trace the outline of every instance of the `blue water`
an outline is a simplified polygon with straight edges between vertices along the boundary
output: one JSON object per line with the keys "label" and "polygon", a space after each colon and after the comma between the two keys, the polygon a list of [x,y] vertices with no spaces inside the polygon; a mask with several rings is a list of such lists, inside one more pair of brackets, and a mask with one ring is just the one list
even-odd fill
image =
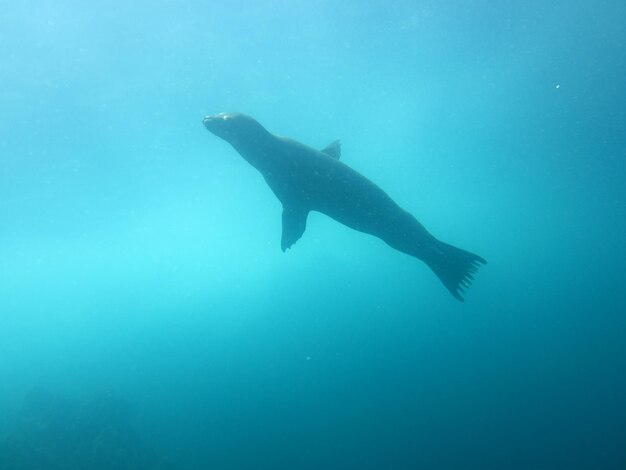
{"label": "blue water", "polygon": [[[0,3],[0,467],[6,469],[619,469],[626,468],[626,314],[623,305],[626,258],[626,3],[618,1],[282,1],[96,2],[27,0]],[[272,132],[321,148],[340,137],[343,161],[376,182],[436,236],[488,259],[462,304],[455,300],[424,264],[314,212],[302,239],[286,254],[280,251],[281,206],[261,177],[231,147],[202,128],[203,115],[236,110],[255,117]]]}

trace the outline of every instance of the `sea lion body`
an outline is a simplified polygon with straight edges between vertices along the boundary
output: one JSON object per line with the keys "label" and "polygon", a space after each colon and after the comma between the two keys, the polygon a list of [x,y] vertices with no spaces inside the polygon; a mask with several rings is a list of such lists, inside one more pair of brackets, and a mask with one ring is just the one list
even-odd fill
{"label": "sea lion body", "polygon": [[481,257],[441,242],[434,237],[409,213],[392,200],[382,189],[365,177],[339,160],[340,152],[339,142],[335,141],[322,151],[310,147],[291,139],[272,135],[256,121],[248,116],[238,113],[223,113],[215,116],[208,116],[202,121],[209,131],[229,142],[249,163],[259,170],[268,184],[283,206],[283,230],[281,245],[283,251],[290,247],[301,237],[305,230],[307,216],[310,211],[318,211],[353,229],[376,236],[392,247],[426,262],[458,300],[463,300],[460,294],[471,283],[472,275],[480,264],[487,263]]}

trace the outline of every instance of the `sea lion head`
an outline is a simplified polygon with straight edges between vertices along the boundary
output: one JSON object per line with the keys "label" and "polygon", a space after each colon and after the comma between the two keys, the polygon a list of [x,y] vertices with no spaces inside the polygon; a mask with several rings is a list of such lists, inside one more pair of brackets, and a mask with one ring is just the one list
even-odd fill
{"label": "sea lion head", "polygon": [[264,137],[269,134],[256,120],[246,115],[239,113],[221,113],[219,114],[206,116],[203,120],[204,125],[210,132],[234,145],[243,145],[251,143],[258,143]]}

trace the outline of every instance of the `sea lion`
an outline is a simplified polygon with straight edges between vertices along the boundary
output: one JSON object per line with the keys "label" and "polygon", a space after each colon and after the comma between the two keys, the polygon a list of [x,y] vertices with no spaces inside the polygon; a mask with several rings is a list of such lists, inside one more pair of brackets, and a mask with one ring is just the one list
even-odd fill
{"label": "sea lion", "polygon": [[340,161],[341,150],[339,140],[335,141],[320,151],[288,138],[273,135],[252,118],[240,113],[223,113],[204,117],[203,124],[211,132],[231,144],[247,162],[260,171],[269,186],[283,205],[281,247],[283,251],[291,247],[304,234],[308,212],[318,211],[353,229],[376,236],[393,248],[422,260],[430,267],[456,299],[463,301],[462,295],[473,280],[473,275],[486,261],[479,256],[437,240],[411,214],[400,207],[381,189],[367,178]]}

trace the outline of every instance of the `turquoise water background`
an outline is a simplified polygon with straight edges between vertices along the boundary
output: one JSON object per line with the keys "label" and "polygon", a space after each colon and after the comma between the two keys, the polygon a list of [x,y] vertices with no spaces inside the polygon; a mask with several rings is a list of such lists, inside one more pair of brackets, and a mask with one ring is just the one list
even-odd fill
{"label": "turquoise water background", "polygon": [[[626,3],[615,1],[220,1],[25,1],[0,4],[0,468],[366,469],[626,469],[626,315],[624,305],[626,253]],[[463,304],[456,301],[423,263],[388,248],[384,243],[313,213],[303,238],[286,254],[280,251],[281,206],[261,177],[231,147],[202,128],[203,115],[236,110],[254,116],[269,130],[321,149],[336,138],[342,139],[342,160],[377,183],[439,238],[487,258]]]}

